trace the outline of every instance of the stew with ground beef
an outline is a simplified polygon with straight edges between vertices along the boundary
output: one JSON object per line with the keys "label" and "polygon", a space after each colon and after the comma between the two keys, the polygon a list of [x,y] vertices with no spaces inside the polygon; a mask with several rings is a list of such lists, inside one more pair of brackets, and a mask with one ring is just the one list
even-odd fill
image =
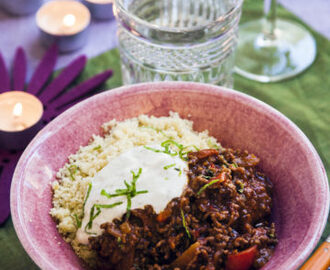
{"label": "stew with ground beef", "polygon": [[170,201],[164,211],[157,214],[149,204],[142,209],[133,209],[129,218],[116,219],[112,222],[102,224],[103,234],[99,236],[89,238],[89,247],[96,252],[99,258],[97,267],[101,269],[118,270],[130,270],[148,269],[165,270],[169,269],[182,270],[200,269],[205,270],[240,270],[257,269],[263,266],[270,258],[277,242],[274,223],[270,222],[272,202],[272,184],[266,176],[256,168],[260,160],[256,156],[245,151],[226,149],[217,150],[213,149],[206,149],[188,153],[188,184],[181,196]]}

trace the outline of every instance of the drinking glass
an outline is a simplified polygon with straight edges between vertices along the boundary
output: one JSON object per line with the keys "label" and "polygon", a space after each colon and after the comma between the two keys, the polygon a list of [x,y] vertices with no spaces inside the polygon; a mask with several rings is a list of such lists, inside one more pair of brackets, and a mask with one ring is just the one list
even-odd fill
{"label": "drinking glass", "polygon": [[245,77],[256,81],[265,82],[274,82],[283,80],[294,76],[302,72],[312,64],[316,55],[316,44],[314,39],[310,33],[299,24],[285,20],[276,18],[276,0],[265,0],[264,13],[264,18],[258,20],[254,20],[241,25],[239,29],[239,39],[236,57],[236,63],[235,71],[239,74]]}
{"label": "drinking glass", "polygon": [[231,86],[233,82],[232,75],[234,64],[234,53],[236,48],[238,36],[238,25],[241,13],[242,0],[119,0],[114,1],[114,11],[118,24],[118,36],[122,67],[123,82],[127,84],[150,81],[193,81],[211,83],[220,85]]}

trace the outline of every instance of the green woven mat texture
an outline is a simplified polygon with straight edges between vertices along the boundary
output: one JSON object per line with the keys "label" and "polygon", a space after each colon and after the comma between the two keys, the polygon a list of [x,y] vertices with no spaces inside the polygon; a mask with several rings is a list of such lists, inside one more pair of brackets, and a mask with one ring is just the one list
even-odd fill
{"label": "green woven mat texture", "polygon": [[[316,61],[307,71],[292,79],[283,82],[270,84],[264,84],[251,81],[243,78],[239,76],[235,76],[235,89],[255,97],[269,104],[284,114],[300,127],[311,141],[317,150],[325,166],[329,180],[330,178],[330,79],[330,43],[327,39],[310,29],[316,40],[318,48],[318,53]],[[5,224],[0,227],[0,269],[39,269],[27,255],[20,243],[16,235],[11,218]],[[114,75],[106,84],[102,89],[110,89],[121,85],[121,79],[119,55],[116,48],[88,61],[86,69],[79,80],[82,80],[111,67],[114,71]],[[244,5],[244,9],[241,22],[257,18],[262,16],[262,8],[263,1],[249,0],[245,0]],[[278,16],[302,23],[300,20],[280,6],[278,9]],[[330,232],[329,218],[328,223],[321,240],[322,242]]]}

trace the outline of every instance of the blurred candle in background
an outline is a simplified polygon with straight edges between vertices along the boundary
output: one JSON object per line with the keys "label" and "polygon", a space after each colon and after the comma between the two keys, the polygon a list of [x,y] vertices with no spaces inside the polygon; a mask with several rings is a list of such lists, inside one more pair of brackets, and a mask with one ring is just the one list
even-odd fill
{"label": "blurred candle in background", "polygon": [[61,52],[69,52],[80,48],[86,44],[87,40],[87,30],[90,23],[90,18],[91,16],[89,11],[81,2],[64,0],[66,1],[52,1],[45,4],[38,10],[36,17],[36,22],[41,31],[41,39],[44,44],[48,46],[53,43],[57,43],[58,47]]}
{"label": "blurred candle in background", "polygon": [[0,6],[4,8],[4,10],[13,15],[28,15],[33,13],[38,10],[42,3],[42,0],[0,0]]}
{"label": "blurred candle in background", "polygon": [[41,128],[41,120],[43,113],[43,106],[39,99],[28,93],[20,91],[8,91],[0,95],[0,148],[11,150],[22,150],[32,139]]}
{"label": "blurred candle in background", "polygon": [[106,20],[113,19],[114,17],[112,3],[113,5],[113,0],[83,0],[83,2],[89,9],[91,13],[93,18],[101,20]]}

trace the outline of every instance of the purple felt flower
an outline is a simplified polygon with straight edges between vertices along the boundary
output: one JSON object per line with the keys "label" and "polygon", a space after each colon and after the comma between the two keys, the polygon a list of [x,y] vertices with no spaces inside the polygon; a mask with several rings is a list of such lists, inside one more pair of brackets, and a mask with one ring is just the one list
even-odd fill
{"label": "purple felt flower", "polygon": [[[45,125],[59,114],[90,94],[99,86],[112,76],[112,70],[107,70],[90,78],[76,86],[68,90],[69,85],[81,74],[87,62],[86,56],[81,56],[74,60],[65,68],[61,72],[53,81],[49,82],[54,70],[58,54],[58,48],[54,44],[45,54],[32,76],[31,80],[25,88],[27,67],[25,51],[21,48],[17,48],[15,56],[12,71],[12,79],[5,64],[2,56],[0,52],[0,93],[13,90],[20,91],[25,91],[38,97],[44,105],[43,125]],[[0,148],[0,226],[8,218],[10,211],[9,199],[11,179],[17,163],[22,152],[12,151],[7,151]]]}

